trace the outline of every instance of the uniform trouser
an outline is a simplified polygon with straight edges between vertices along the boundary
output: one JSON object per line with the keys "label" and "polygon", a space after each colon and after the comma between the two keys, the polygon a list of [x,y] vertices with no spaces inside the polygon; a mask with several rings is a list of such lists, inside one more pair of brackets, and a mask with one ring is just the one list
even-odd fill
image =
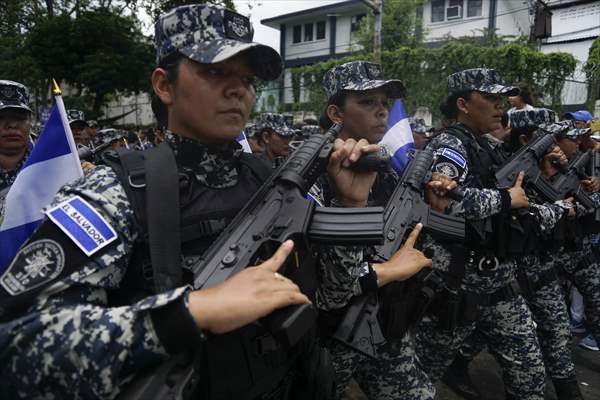
{"label": "uniform trouser", "polygon": [[589,248],[584,251],[582,256],[577,257],[577,262],[570,265],[566,263],[563,264],[567,276],[582,295],[585,308],[586,318],[586,324],[590,332],[599,343],[600,341],[600,264],[596,255]]}
{"label": "uniform trouser", "polygon": [[417,328],[416,344],[417,354],[425,371],[433,382],[439,380],[456,355],[462,343],[474,330],[476,325],[486,337],[490,352],[502,368],[507,398],[524,400],[529,399],[544,400],[545,370],[531,313],[524,299],[520,295],[512,299],[499,302],[493,305],[480,307],[477,322],[456,329],[452,332],[440,328],[434,315],[427,315]]}
{"label": "uniform trouser", "polygon": [[[554,281],[538,289],[526,300],[537,326],[537,333],[541,351],[548,376],[553,379],[575,378],[574,364],[572,360],[572,354],[569,346],[571,337],[567,308],[558,282]],[[486,347],[488,339],[482,330],[476,327],[461,346],[459,353],[464,359],[471,360]]]}
{"label": "uniform trouser", "polygon": [[326,342],[331,354],[335,371],[336,385],[336,394],[335,399],[342,399],[351,379],[354,378],[368,398],[372,400],[390,400],[395,399],[418,400],[432,400],[435,396],[435,388],[421,367],[414,350],[414,340],[407,334],[402,340],[390,340],[377,347],[378,359],[367,356],[333,339]]}

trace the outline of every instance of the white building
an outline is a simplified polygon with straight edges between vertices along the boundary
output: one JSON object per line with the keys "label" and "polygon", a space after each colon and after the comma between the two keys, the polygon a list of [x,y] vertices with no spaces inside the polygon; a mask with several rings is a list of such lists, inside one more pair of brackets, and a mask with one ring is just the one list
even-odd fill
{"label": "white building", "polygon": [[511,36],[529,36],[535,21],[536,6],[541,7],[546,5],[551,14],[551,36],[541,40],[540,51],[547,53],[560,51],[570,53],[578,60],[577,69],[572,78],[566,82],[562,96],[563,110],[570,111],[584,108],[587,97],[586,77],[582,69],[588,57],[589,50],[594,39],[600,35],[600,0],[548,0],[544,2],[537,0],[430,0],[423,4],[423,26],[426,33],[426,40],[431,43],[444,41],[446,37],[482,36],[485,30],[495,29],[498,35]]}
{"label": "white building", "polygon": [[[359,30],[360,20],[370,11],[369,0],[348,0],[338,3],[317,7],[272,18],[261,20],[261,24],[280,30],[280,47],[279,51],[284,62],[284,70],[279,87],[280,92],[279,97],[283,99],[287,111],[291,111],[291,105],[295,103],[292,88],[292,80],[290,68],[296,67],[334,58],[347,56],[359,48],[354,39],[353,33]],[[301,89],[297,100],[301,102],[307,99],[307,92]]]}

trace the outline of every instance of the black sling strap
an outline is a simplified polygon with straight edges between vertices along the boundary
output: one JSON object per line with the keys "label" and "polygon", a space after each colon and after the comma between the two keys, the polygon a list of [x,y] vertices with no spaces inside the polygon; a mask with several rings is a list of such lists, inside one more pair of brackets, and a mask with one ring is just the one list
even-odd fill
{"label": "black sling strap", "polygon": [[146,213],[148,228],[150,255],[153,268],[155,287],[158,294],[181,285],[182,281],[181,258],[179,183],[179,177],[176,162],[172,151],[165,142],[160,145],[146,151],[145,159],[146,177]]}

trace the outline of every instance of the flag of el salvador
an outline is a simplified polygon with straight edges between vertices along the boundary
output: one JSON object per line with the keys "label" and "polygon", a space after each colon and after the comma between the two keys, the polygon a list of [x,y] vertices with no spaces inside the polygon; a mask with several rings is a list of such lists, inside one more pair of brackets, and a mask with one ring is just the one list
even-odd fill
{"label": "flag of el salvador", "polygon": [[394,103],[388,117],[388,130],[382,139],[379,144],[385,146],[392,156],[391,161],[392,166],[398,175],[401,175],[409,161],[408,152],[415,148],[414,141],[408,118],[402,101],[399,97]]}
{"label": "flag of el salvador", "polygon": [[83,172],[67,118],[64,105],[61,96],[55,96],[55,101],[41,135],[6,196],[3,219],[0,215],[0,274],[6,269],[19,249],[27,240],[35,230],[43,218],[42,209],[50,204],[55,195],[62,186],[83,176]]}

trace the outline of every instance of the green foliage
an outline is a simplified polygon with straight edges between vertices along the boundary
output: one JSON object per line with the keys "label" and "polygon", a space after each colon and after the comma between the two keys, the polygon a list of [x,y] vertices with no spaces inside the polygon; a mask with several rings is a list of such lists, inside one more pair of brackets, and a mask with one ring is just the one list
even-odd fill
{"label": "green foliage", "polygon": [[[382,13],[382,19],[381,44],[382,50],[386,50],[390,51],[405,46],[414,47],[421,44],[423,40],[423,33],[421,25],[422,18],[417,14],[417,10],[425,2],[422,0],[404,0],[400,1],[388,0],[383,2]],[[374,18],[372,10],[361,23],[360,29],[356,35],[358,43],[368,52],[373,52],[374,36]]]}
{"label": "green foliage", "polygon": [[[565,79],[575,71],[576,61],[572,55],[565,53],[556,53],[544,54],[527,45],[512,43],[497,47],[465,42],[461,40],[450,40],[443,47],[437,48],[416,47],[412,48],[406,46],[382,52],[382,64],[385,76],[391,78],[401,79],[407,87],[407,96],[404,103],[410,113],[414,112],[418,106],[427,106],[433,114],[439,116],[439,106],[447,95],[446,78],[450,74],[464,69],[480,67],[494,68],[499,70],[504,80],[508,82],[526,82],[538,93],[543,94],[542,103],[560,112],[560,96]],[[311,91],[310,100],[302,109],[322,113],[325,103],[325,95],[320,85],[324,73],[333,66],[350,60],[369,59],[370,55],[358,54],[344,59],[332,60],[292,70],[293,74],[304,75],[307,82],[309,76],[313,76],[315,83],[305,86]]]}
{"label": "green foliage", "polygon": [[593,111],[595,101],[600,98],[600,36],[593,41],[593,42],[590,48],[588,58],[584,68],[589,85],[588,96],[588,109]]}
{"label": "green foliage", "polygon": [[133,8],[141,7],[145,9],[148,14],[155,20],[157,19],[160,14],[178,6],[190,4],[208,3],[225,7],[232,10],[235,10],[235,6],[232,0],[127,0],[127,3]]}

